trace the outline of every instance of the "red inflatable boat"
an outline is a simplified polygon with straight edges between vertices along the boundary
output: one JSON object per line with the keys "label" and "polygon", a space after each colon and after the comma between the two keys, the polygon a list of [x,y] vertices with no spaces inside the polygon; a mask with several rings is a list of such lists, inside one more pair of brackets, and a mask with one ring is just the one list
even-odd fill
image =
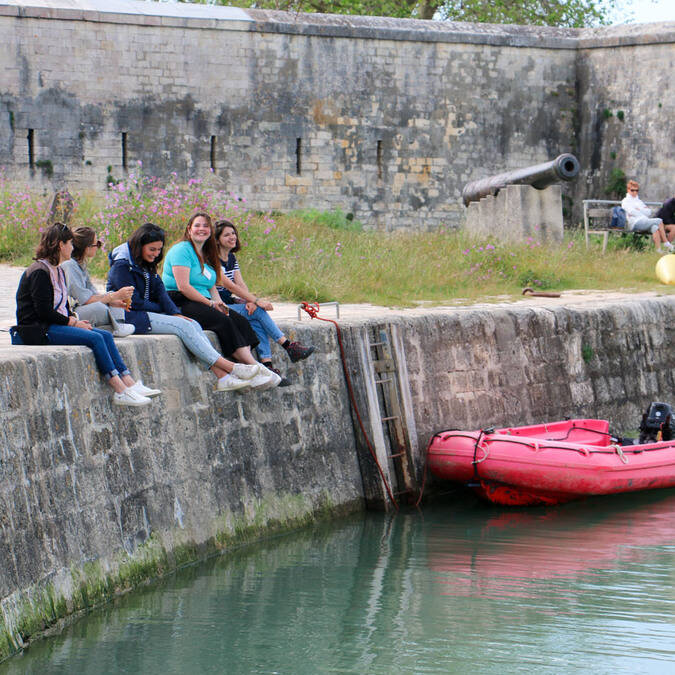
{"label": "red inflatable boat", "polygon": [[494,430],[440,432],[431,439],[428,449],[429,469],[439,478],[467,483],[482,497],[497,504],[517,505],[558,504],[589,496],[671,487],[675,486],[675,440],[652,442],[639,445],[621,445],[610,435],[608,421],[591,419],[575,419],[546,424]]}

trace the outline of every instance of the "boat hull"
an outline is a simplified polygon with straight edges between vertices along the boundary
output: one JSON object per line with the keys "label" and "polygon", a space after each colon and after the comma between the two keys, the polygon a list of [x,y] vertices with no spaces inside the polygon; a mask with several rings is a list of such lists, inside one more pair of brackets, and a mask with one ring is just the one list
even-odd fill
{"label": "boat hull", "polygon": [[481,497],[498,504],[513,505],[558,504],[589,496],[671,487],[675,486],[675,441],[664,441],[642,445],[620,446],[612,442],[607,421],[578,419],[542,425],[497,430],[491,433],[458,431],[439,432],[431,441],[428,450],[429,468],[436,477],[469,484]]}

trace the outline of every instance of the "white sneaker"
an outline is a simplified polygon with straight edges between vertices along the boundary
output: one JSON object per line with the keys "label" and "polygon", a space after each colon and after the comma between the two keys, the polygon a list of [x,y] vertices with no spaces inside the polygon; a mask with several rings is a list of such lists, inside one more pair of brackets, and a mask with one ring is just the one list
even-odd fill
{"label": "white sneaker", "polygon": [[157,396],[161,394],[161,390],[150,388],[143,384],[142,380],[137,380],[134,385],[129,388],[142,396],[148,397],[152,397]]}
{"label": "white sneaker", "polygon": [[133,324],[125,323],[119,323],[112,333],[113,337],[121,338],[129,336],[135,332],[135,327]]}
{"label": "white sneaker", "polygon": [[115,392],[113,398],[113,404],[123,406],[133,406],[137,407],[151,404],[151,399],[137,393],[130,388],[126,388],[122,393]]}
{"label": "white sneaker", "polygon": [[281,381],[281,377],[261,364],[260,369],[260,373],[250,380],[250,386],[252,390],[263,391],[278,386]]}
{"label": "white sneaker", "polygon": [[252,380],[251,379],[247,380],[241,379],[232,373],[229,373],[218,379],[217,386],[217,391],[233,391],[249,387]]}
{"label": "white sneaker", "polygon": [[260,371],[261,365],[256,363],[257,364],[250,364],[235,363],[233,369],[230,373],[240,380],[249,380],[256,376]]}

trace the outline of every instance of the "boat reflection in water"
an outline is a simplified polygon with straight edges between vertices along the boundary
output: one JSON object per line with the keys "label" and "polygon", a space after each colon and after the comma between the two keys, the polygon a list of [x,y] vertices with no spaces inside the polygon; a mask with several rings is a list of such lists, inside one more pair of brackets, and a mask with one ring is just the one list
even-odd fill
{"label": "boat reflection in water", "polygon": [[514,595],[525,596],[539,592],[541,585],[529,582],[564,580],[568,582],[583,576],[586,581],[592,581],[594,576],[601,576],[605,581],[609,572],[649,559],[655,562],[661,556],[672,556],[675,545],[675,491],[666,491],[597,498],[564,506],[538,510],[502,511],[487,519],[468,536],[449,532],[447,527],[438,524],[428,530],[427,541],[430,568],[436,574],[435,581],[445,587],[445,593],[453,595]]}

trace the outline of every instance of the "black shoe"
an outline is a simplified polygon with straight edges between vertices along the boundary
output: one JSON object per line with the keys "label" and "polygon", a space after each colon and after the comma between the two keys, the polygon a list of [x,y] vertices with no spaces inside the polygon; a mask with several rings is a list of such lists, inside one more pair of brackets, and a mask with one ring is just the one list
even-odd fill
{"label": "black shoe", "polygon": [[268,362],[262,365],[264,365],[271,371],[277,374],[281,379],[280,383],[277,385],[280,387],[284,387],[289,386],[292,384],[290,380],[281,374],[280,370],[271,366]]}
{"label": "black shoe", "polygon": [[294,363],[307,358],[315,351],[315,346],[305,346],[296,341],[297,342],[292,342],[285,348],[292,363]]}

